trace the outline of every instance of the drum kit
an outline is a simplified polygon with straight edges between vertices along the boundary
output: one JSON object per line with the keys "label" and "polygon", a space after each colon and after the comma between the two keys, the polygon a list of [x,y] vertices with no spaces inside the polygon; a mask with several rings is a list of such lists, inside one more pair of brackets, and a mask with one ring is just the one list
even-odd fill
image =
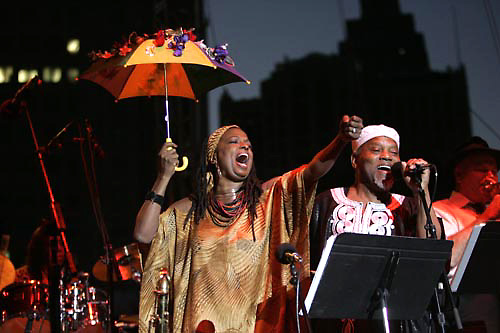
{"label": "drum kit", "polygon": [[[49,294],[47,285],[35,280],[31,280],[13,283],[15,274],[14,267],[8,258],[2,255],[0,259],[1,276],[0,281],[3,288],[0,292],[0,333],[31,332],[50,332],[49,313]],[[60,288],[61,332],[106,332],[109,327],[110,304],[108,294],[103,290],[90,285],[88,273],[79,273],[77,277],[72,278],[67,284],[60,280],[59,290]],[[133,280],[140,282],[142,274],[142,257],[136,243],[114,249],[114,255],[118,264],[120,276],[114,275],[115,281]],[[126,320],[114,321],[114,326],[121,332],[137,331],[137,316],[128,316]],[[93,267],[93,274],[96,279],[103,281],[107,280],[106,266],[103,260],[99,260]],[[5,277],[13,278],[6,281]]]}

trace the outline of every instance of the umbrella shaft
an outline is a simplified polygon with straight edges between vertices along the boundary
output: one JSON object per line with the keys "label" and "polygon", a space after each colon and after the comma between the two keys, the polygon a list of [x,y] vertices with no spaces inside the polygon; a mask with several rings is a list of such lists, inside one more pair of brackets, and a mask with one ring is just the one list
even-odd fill
{"label": "umbrella shaft", "polygon": [[166,128],[166,137],[169,138],[170,138],[169,121],[169,113],[168,100],[166,97],[165,101],[166,115],[165,114]]}
{"label": "umbrella shaft", "polygon": [[165,105],[166,113],[165,117],[166,125],[166,134],[167,138],[170,138],[169,121],[169,115],[168,98],[168,94],[167,75],[167,64],[165,63],[163,64],[164,70],[164,77],[165,97]]}

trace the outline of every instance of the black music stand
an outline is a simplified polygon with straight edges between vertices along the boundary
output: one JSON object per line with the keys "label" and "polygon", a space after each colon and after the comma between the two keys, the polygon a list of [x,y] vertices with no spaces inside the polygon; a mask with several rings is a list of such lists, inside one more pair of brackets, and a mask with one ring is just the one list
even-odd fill
{"label": "black music stand", "polygon": [[395,320],[420,319],[424,314],[442,272],[451,254],[452,242],[445,240],[422,239],[405,237],[368,235],[349,233],[344,233],[329,239],[325,248],[305,302],[310,318],[327,319],[342,318],[365,319],[383,319],[382,311],[378,311],[385,302],[387,306],[388,319]]}
{"label": "black music stand", "polygon": [[500,258],[497,253],[500,253],[500,224],[497,220],[487,223],[474,226],[461,259],[451,283],[451,290],[460,294],[467,293],[483,293],[500,294]]}

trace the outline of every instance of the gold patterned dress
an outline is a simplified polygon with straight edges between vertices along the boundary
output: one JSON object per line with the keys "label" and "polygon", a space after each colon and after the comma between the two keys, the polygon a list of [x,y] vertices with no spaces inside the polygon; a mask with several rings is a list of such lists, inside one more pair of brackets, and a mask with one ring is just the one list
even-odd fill
{"label": "gold patterned dress", "polygon": [[289,282],[290,278],[289,267],[281,264],[275,259],[274,251],[282,243],[290,241],[304,258],[301,279],[309,279],[309,246],[308,223],[314,198],[316,183],[308,189],[304,189],[303,172],[305,168],[301,167],[273,180],[271,185],[262,193],[257,206],[257,217],[254,222],[256,240],[253,239],[251,223],[246,209],[228,228],[214,225],[208,212],[197,226],[191,219],[184,228],[184,220],[191,204],[185,199],[173,205],[160,216],[159,228],[153,240],[145,266],[141,289],[140,312],[140,333],[148,332],[148,323],[154,308],[154,290],[160,268],[165,267],[170,272],[173,284],[173,332],[195,332],[206,323],[218,332],[290,332],[294,330],[294,317],[287,318],[293,311],[293,287]]}

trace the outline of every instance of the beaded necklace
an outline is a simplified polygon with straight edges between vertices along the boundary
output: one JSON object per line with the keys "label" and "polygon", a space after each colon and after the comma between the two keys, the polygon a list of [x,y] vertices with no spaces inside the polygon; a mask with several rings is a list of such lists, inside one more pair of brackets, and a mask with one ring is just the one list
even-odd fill
{"label": "beaded necklace", "polygon": [[245,210],[247,206],[247,202],[244,190],[240,190],[237,194],[235,199],[229,203],[225,204],[216,198],[214,192],[210,192],[208,210],[212,220],[215,225],[222,227],[226,227],[230,226],[239,215]]}

